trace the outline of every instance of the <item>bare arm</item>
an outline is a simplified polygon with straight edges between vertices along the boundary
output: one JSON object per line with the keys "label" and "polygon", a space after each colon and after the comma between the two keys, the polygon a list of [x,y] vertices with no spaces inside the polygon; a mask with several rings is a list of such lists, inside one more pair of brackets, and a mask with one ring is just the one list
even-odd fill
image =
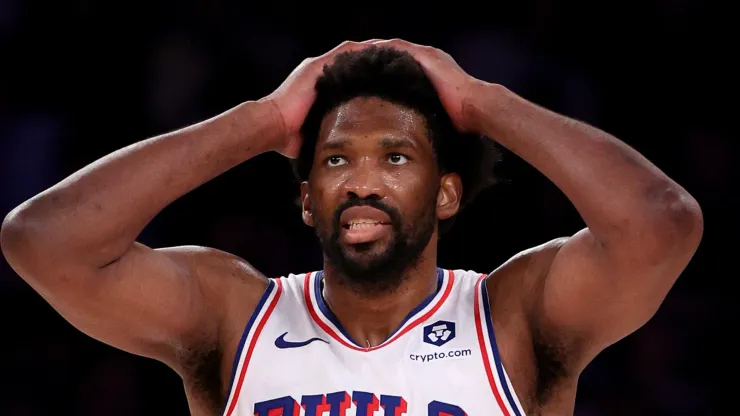
{"label": "bare arm", "polygon": [[556,114],[526,101],[500,86],[482,83],[476,90],[481,99],[466,101],[465,114],[478,122],[481,131],[526,160],[556,184],[572,202],[588,226],[568,239],[555,241],[547,245],[545,251],[556,252],[530,302],[530,310],[535,330],[545,339],[560,343],[572,353],[570,367],[579,371],[601,350],[637,329],[651,318],[697,248],[702,235],[703,221],[698,203],[681,187],[629,146],[600,130]]}
{"label": "bare arm", "polygon": [[185,247],[154,250],[134,241],[142,229],[162,209],[177,198],[240,163],[262,152],[278,148],[283,123],[270,102],[248,102],[206,121],[178,131],[139,142],[110,154],[84,168],[16,208],[4,220],[0,237],[3,252],[11,266],[60,313],[82,331],[102,341],[131,352],[156,358],[176,366],[178,353],[190,343],[214,337],[224,282],[212,275],[241,272],[249,281],[242,283],[254,289],[255,303],[265,282],[243,262],[215,251],[192,247]]}
{"label": "bare arm", "polygon": [[263,152],[276,151],[288,157],[297,157],[301,147],[300,127],[315,98],[315,83],[325,64],[333,60],[337,53],[367,47],[356,42],[346,42],[322,56],[304,60],[272,94],[256,102],[247,102],[211,119],[187,128],[137,143],[102,158],[19,206],[6,217],[0,233],[0,245],[11,266],[62,315],[80,330],[102,341],[130,352],[158,359],[179,371],[183,352],[208,342],[230,342],[234,334],[223,334],[224,320],[245,318],[244,313],[255,306],[266,285],[266,279],[243,260],[216,250],[193,247],[179,247],[154,250],[134,241],[150,220],[172,201],[238,164]]}

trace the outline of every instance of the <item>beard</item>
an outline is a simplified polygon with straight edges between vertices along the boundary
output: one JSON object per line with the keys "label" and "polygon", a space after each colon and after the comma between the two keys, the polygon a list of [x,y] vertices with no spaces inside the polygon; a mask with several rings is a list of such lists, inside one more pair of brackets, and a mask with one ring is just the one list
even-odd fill
{"label": "beard", "polygon": [[[351,198],[336,208],[329,227],[317,219],[315,226],[327,262],[335,268],[340,281],[358,293],[371,295],[392,292],[401,284],[407,275],[406,271],[412,269],[419,261],[435,230],[436,212],[436,191],[433,200],[423,205],[423,209],[406,222],[398,210],[375,199]],[[368,206],[385,212],[391,220],[391,235],[389,241],[373,241],[359,244],[343,245],[340,241],[342,226],[340,218],[343,211],[353,206]]]}

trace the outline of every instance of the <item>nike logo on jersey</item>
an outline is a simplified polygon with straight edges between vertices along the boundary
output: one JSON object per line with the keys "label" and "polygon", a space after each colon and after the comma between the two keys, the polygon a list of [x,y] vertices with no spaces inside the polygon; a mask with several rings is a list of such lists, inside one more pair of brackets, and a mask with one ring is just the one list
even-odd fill
{"label": "nike logo on jersey", "polygon": [[284,337],[288,334],[286,332],[281,335],[275,340],[275,346],[280,349],[297,348],[305,346],[311,343],[316,341],[320,341],[328,344],[328,342],[323,339],[319,338],[312,338],[305,341],[297,342],[286,341]]}

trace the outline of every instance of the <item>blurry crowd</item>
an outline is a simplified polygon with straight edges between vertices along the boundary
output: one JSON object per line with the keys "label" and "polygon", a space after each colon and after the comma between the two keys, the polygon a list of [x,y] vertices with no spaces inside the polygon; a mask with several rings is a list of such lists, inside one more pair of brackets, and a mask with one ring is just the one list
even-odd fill
{"label": "blurry crowd", "polygon": [[[356,12],[327,4],[326,14],[303,2],[283,1],[256,11],[236,1],[166,1],[152,6],[73,1],[55,3],[0,0],[0,47],[5,77],[0,93],[0,212],[3,216],[15,206],[93,160],[130,143],[210,117],[242,101],[266,96],[305,57],[318,55],[346,39],[399,37],[445,49],[473,76],[502,84],[536,103],[604,129],[636,148],[691,192],[703,207],[707,229],[701,248],[652,322],[599,356],[580,379],[576,416],[733,414],[721,407],[730,395],[728,384],[718,382],[730,360],[729,346],[724,340],[734,308],[724,284],[737,273],[723,265],[732,247],[733,228],[722,221],[738,211],[731,195],[738,178],[730,131],[731,109],[716,103],[728,96],[733,70],[723,64],[726,15],[700,0],[652,1],[631,5],[533,0],[504,5],[489,14],[456,2],[453,10],[431,9],[427,3],[407,3]],[[184,415],[188,412],[179,378],[164,365],[115,350],[76,331],[18,277],[0,257],[0,415]],[[268,153],[240,166],[187,195],[163,211],[143,233],[140,240],[154,247],[184,244],[208,245],[242,256],[267,275],[276,276],[321,268],[321,252],[310,229],[303,226],[293,202],[298,192],[285,159]],[[539,173],[507,151],[498,169],[502,182],[461,215],[453,231],[441,240],[440,266],[489,272],[519,250],[578,230],[583,224],[564,196]]]}

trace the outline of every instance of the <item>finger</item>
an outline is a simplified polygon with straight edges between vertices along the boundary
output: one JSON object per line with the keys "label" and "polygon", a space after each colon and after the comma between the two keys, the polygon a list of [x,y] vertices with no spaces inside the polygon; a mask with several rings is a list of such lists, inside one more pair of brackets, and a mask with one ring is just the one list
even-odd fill
{"label": "finger", "polygon": [[344,52],[360,50],[368,47],[368,45],[360,42],[346,41],[329,51],[319,57],[321,61],[331,60],[336,55]]}
{"label": "finger", "polygon": [[418,59],[422,59],[422,57],[427,55],[432,48],[402,40],[403,39],[394,39],[390,40],[386,40],[380,41],[373,43],[373,46],[382,47],[387,47],[410,53],[413,56]]}
{"label": "finger", "polygon": [[367,46],[361,42],[349,41],[345,41],[327,53],[326,55],[339,53],[344,51],[348,51],[361,49]]}
{"label": "finger", "polygon": [[420,49],[425,47],[425,45],[416,44],[399,38],[396,38],[388,40],[380,40],[375,43],[379,46],[384,45],[401,48],[410,49]]}

